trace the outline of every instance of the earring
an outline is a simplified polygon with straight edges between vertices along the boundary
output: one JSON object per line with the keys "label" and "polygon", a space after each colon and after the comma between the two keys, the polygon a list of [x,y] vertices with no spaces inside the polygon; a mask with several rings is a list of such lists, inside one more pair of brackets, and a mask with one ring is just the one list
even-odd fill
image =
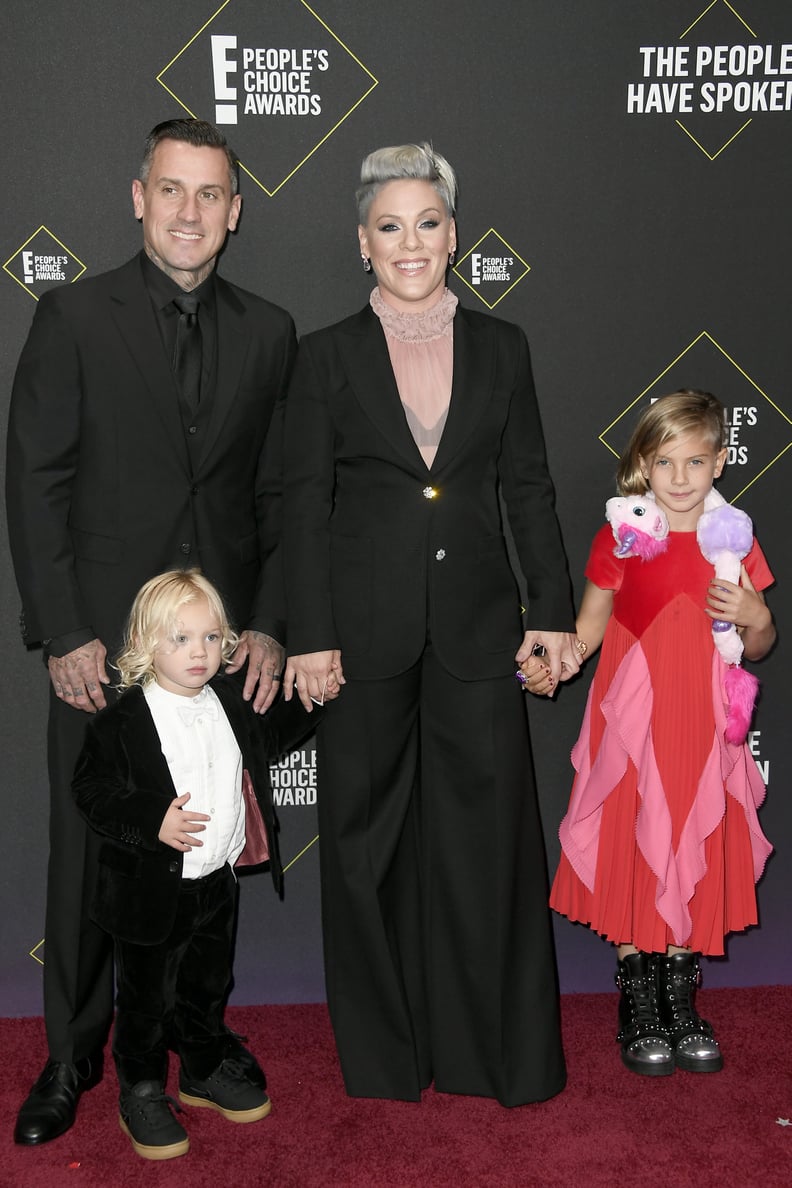
{"label": "earring", "polygon": [[363,271],[370,274],[372,270],[371,259],[361,253],[361,259],[363,263]]}
{"label": "earring", "polygon": [[449,262],[449,267],[453,267],[455,263],[456,257],[456,248],[450,252],[449,257],[448,264]]}

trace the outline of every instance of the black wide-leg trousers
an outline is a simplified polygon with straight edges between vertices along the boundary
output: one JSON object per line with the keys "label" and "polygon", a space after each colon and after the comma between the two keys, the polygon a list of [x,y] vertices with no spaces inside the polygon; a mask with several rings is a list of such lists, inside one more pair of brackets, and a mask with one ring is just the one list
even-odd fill
{"label": "black wide-leg trousers", "polygon": [[546,867],[523,696],[513,676],[466,682],[449,675],[428,645],[420,661],[405,673],[382,681],[348,680],[318,730],[319,814],[323,926],[328,1002],[346,1087],[349,1095],[414,1100],[432,1081],[438,1091],[494,1097],[507,1106],[549,1098],[564,1088],[565,1069],[560,1037],[558,991],[547,896]]}
{"label": "black wide-leg trousers", "polygon": [[[89,917],[101,840],[79,814],[71,790],[74,769],[83,744],[88,715],[59,700],[51,689],[48,728],[48,762],[50,786],[49,852],[43,976],[45,1023],[50,1057],[70,1064],[100,1055],[113,1018],[113,940]],[[104,687],[108,701],[114,699],[114,690]]]}

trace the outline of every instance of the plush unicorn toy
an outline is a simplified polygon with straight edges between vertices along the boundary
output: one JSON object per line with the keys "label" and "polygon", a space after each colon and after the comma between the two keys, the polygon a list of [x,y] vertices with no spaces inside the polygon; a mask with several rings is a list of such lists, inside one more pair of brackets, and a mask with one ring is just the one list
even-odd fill
{"label": "plush unicorn toy", "polygon": [[637,496],[615,497],[606,501],[606,517],[610,524],[617,544],[614,553],[617,557],[639,556],[644,562],[666,551],[669,528],[665,514],[657,505],[651,495]]}

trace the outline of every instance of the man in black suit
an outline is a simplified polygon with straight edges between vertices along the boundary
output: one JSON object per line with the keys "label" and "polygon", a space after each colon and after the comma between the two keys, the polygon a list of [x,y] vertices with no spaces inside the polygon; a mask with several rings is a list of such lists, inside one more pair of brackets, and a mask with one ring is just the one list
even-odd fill
{"label": "man in black suit", "polygon": [[179,119],[160,124],[150,134],[141,171],[132,188],[134,210],[143,227],[143,252],[117,270],[43,294],[16,373],[8,434],[7,494],[11,548],[23,606],[23,638],[44,647],[52,686],[48,742],[51,804],[44,988],[44,1003],[50,1059],[19,1114],[14,1140],[28,1146],[53,1139],[71,1127],[80,1093],[96,1081],[113,1006],[110,939],[88,918],[95,868],[95,843],[73,804],[69,785],[87,719],[111,697],[107,661],[119,647],[125,617],[140,585],[159,571],[197,564],[220,590],[243,637],[231,670],[248,663],[244,694],[261,713],[271,703],[281,671],[284,615],[280,557],[280,430],[285,392],[295,350],[294,323],[285,311],[216,277],[216,259],[240,215],[236,162],[220,131],[203,121]]}

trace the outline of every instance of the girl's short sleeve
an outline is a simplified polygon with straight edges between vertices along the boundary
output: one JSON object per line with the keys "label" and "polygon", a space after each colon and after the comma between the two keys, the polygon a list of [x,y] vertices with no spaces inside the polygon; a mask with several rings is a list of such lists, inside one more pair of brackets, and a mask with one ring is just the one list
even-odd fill
{"label": "girl's short sleeve", "polygon": [[585,571],[586,578],[599,588],[604,590],[617,591],[621,588],[624,570],[624,560],[614,555],[615,542],[610,524],[604,524],[594,538]]}
{"label": "girl's short sleeve", "polygon": [[773,584],[775,580],[763,552],[755,537],[751,549],[744,559],[743,563],[750,579],[755,589],[761,591]]}

